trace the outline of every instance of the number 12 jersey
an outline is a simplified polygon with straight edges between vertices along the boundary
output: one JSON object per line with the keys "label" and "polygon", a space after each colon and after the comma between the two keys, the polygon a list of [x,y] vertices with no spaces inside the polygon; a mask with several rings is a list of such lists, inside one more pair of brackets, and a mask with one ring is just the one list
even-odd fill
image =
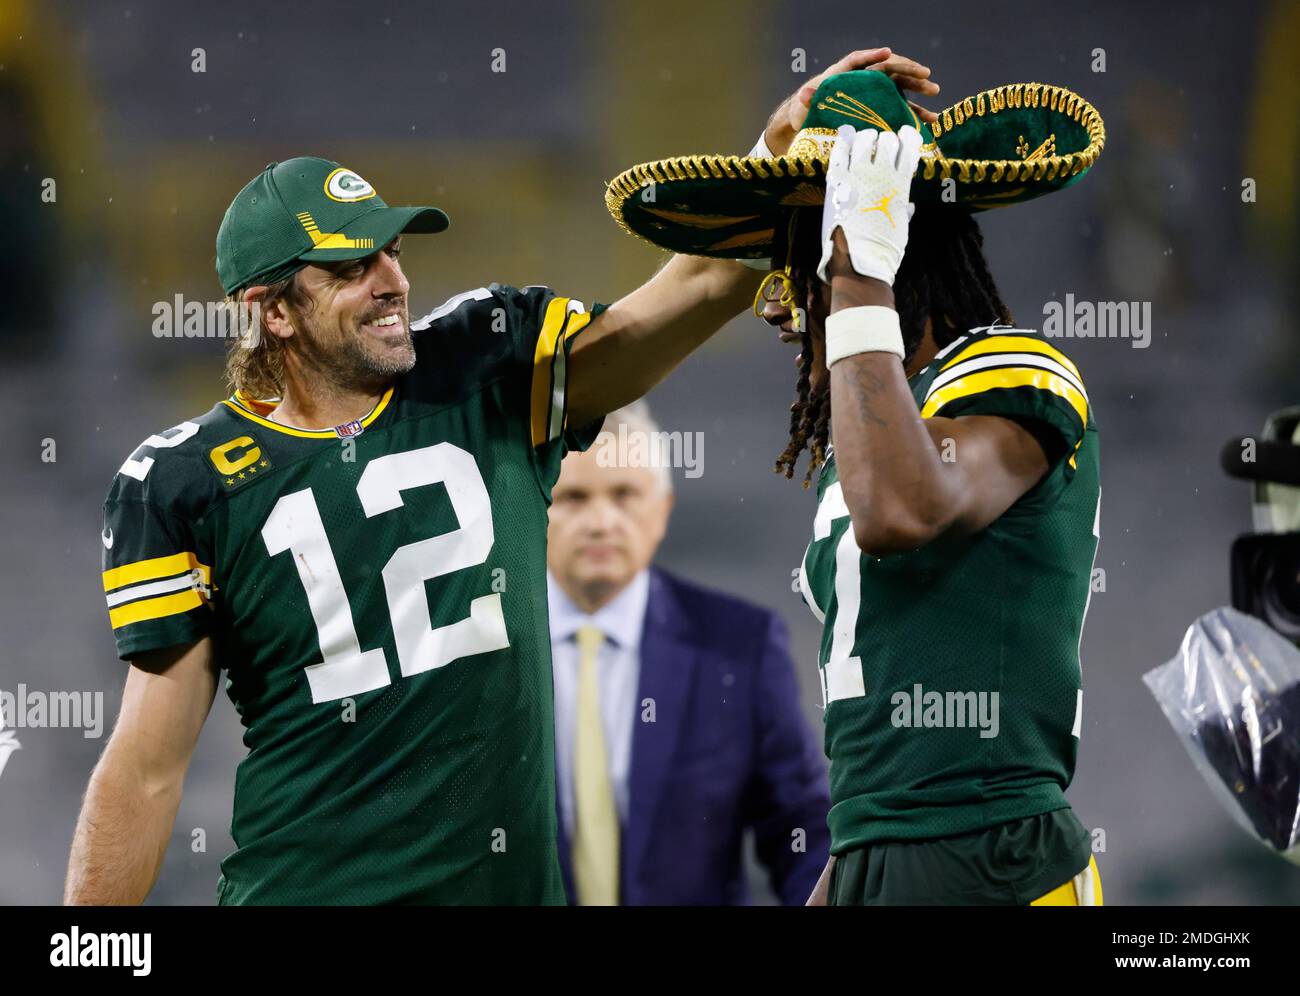
{"label": "number 12 jersey", "polygon": [[545,580],[547,507],[565,450],[588,446],[600,424],[565,429],[566,366],[572,338],[599,312],[547,289],[493,286],[457,296],[412,327],[417,361],[360,421],[310,432],[278,425],[266,417],[272,407],[237,394],[202,416],[147,439],[123,465],[105,502],[104,585],[119,655],[124,659],[209,636],[245,731],[246,755],[237,772],[232,830],[237,850],[223,861],[217,900],[224,904],[563,903],[555,846],[553,711]]}

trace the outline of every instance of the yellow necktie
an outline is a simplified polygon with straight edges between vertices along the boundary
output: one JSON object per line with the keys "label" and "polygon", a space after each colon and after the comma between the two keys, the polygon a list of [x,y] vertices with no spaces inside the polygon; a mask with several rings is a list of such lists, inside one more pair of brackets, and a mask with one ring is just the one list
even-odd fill
{"label": "yellow necktie", "polygon": [[608,769],[608,759],[600,704],[597,668],[599,651],[606,637],[596,626],[584,625],[576,631],[580,665],[574,748],[575,820],[572,853],[574,879],[580,905],[617,905],[619,888],[619,822]]}

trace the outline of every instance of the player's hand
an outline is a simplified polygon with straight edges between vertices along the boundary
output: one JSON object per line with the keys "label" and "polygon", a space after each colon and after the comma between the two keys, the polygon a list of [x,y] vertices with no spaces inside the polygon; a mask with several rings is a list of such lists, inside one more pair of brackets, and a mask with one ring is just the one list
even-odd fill
{"label": "player's hand", "polygon": [[[941,87],[930,79],[930,68],[904,56],[895,55],[887,46],[851,52],[803,85],[793,94],[780,104],[769,119],[765,132],[765,141],[772,153],[778,156],[786,153],[797,131],[801,128],[817,88],[824,79],[831,75],[854,70],[875,70],[884,72],[903,90],[929,97],[938,93]],[[933,123],[939,119],[936,114],[909,100],[909,104],[922,120]]]}
{"label": "player's hand", "polygon": [[840,127],[827,167],[827,186],[822,219],[822,253],[817,272],[821,281],[830,282],[827,270],[835,251],[834,233],[842,228],[849,262],[856,273],[892,285],[906,248],[909,219],[914,209],[909,199],[912,178],[918,164],[922,139],[917,129],[906,125],[897,133],[868,129],[857,131],[850,125]]}

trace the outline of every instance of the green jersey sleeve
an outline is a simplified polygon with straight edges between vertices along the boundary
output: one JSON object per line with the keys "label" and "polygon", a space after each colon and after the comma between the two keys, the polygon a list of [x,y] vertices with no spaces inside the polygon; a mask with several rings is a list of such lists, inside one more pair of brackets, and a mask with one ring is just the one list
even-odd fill
{"label": "green jersey sleeve", "polygon": [[[525,420],[526,436],[540,465],[556,464],[568,449],[587,449],[599,431],[600,419],[586,426],[572,426],[567,423],[568,361],[574,340],[606,307],[597,303],[589,308],[582,302],[542,286],[520,288],[494,283],[456,295],[411,326],[416,335],[417,367],[426,367],[421,385],[435,397],[446,398],[463,391],[465,382],[503,382],[503,403],[511,419]],[[448,370],[455,370],[456,385],[444,384]]]}
{"label": "green jersey sleeve", "polygon": [[570,426],[567,422],[568,358],[574,340],[606,306],[594,303],[589,310],[580,300],[560,295],[549,287],[533,286],[518,289],[503,285],[492,285],[493,292],[504,304],[518,363],[529,370],[528,408],[532,443],[535,448],[559,450],[559,456],[569,449],[586,450],[599,432],[602,419],[581,426]]}
{"label": "green jersey sleeve", "polygon": [[194,642],[211,631],[212,557],[207,545],[181,516],[162,507],[144,483],[119,472],[104,504],[103,555],[103,585],[119,657],[127,661],[147,651]]}
{"label": "green jersey sleeve", "polygon": [[1063,445],[1056,451],[1067,454],[1064,468],[1067,479],[1077,470],[1076,457],[1090,423],[1090,403],[1079,368],[1056,347],[1031,333],[998,329],[973,337],[951,354],[938,357],[939,370],[927,388],[921,407],[921,417],[956,417],[972,415],[996,415],[1019,421],[1030,420],[1047,433],[1048,438]]}

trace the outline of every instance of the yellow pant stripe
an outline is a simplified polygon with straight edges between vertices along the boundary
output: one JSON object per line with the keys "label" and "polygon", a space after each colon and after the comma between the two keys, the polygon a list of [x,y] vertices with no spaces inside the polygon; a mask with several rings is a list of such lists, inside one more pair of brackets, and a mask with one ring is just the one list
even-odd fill
{"label": "yellow pant stripe", "polygon": [[1103,906],[1103,895],[1099,872],[1094,858],[1090,857],[1089,866],[1078,875],[1030,903],[1031,906]]}
{"label": "yellow pant stripe", "polygon": [[110,622],[114,629],[133,623],[166,617],[196,608],[203,604],[203,599],[199,592],[193,589],[159,597],[141,600],[110,610]]}

